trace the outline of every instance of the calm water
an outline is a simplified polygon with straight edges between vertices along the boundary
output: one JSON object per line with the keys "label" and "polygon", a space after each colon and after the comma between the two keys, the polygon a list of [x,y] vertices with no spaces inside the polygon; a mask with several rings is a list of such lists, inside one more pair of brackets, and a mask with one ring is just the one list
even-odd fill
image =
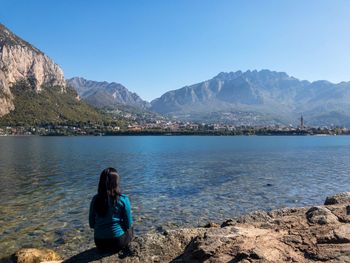
{"label": "calm water", "polygon": [[87,220],[90,200],[96,191],[100,171],[109,166],[116,167],[120,173],[123,192],[131,197],[137,233],[165,228],[188,225],[196,226],[211,221],[221,222],[225,219],[250,211],[260,209],[268,210],[285,206],[303,206],[313,204],[322,204],[327,194],[350,190],[350,136],[319,137],[169,137],[0,137],[0,258],[13,252],[19,247],[32,246],[54,247],[69,243],[77,245],[82,242],[91,242],[92,232],[88,229]]}

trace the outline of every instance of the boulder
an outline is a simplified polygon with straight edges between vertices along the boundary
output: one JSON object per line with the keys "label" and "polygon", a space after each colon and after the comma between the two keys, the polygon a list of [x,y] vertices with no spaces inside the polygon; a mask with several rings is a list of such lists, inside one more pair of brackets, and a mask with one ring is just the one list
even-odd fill
{"label": "boulder", "polygon": [[306,216],[309,222],[314,224],[318,224],[322,225],[327,224],[333,224],[338,223],[338,217],[337,217],[328,209],[324,207],[316,206],[311,208],[306,212]]}
{"label": "boulder", "polygon": [[209,231],[202,237],[196,237],[186,249],[182,257],[183,262],[268,262],[284,262],[289,261],[302,262],[303,256],[299,253],[295,252],[293,246],[285,243],[283,238],[288,232],[282,231],[280,232],[273,229],[263,229],[252,226],[248,224],[242,224],[238,226],[230,226],[220,229],[213,229]]}
{"label": "boulder", "polygon": [[18,251],[14,254],[14,258],[15,262],[20,263],[35,263],[51,261],[60,261],[61,257],[54,251],[50,249],[46,249],[28,248],[23,248]]}
{"label": "boulder", "polygon": [[350,192],[343,192],[345,193],[341,193],[331,196],[327,197],[325,201],[324,205],[328,205],[343,204],[350,204]]}

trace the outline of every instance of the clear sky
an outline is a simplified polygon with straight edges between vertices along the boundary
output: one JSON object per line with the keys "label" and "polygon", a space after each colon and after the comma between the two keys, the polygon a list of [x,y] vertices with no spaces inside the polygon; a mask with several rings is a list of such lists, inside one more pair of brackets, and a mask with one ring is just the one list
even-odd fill
{"label": "clear sky", "polygon": [[184,0],[123,0],[61,0],[57,1],[41,0],[0,0],[0,22],[20,36],[46,53],[63,68],[66,78],[78,76],[93,80],[118,82],[147,100],[155,99],[167,91],[209,79],[222,71],[231,71],[253,69],[268,69],[282,71],[301,79],[314,80],[325,79],[335,82],[350,80],[350,0],[344,0]]}

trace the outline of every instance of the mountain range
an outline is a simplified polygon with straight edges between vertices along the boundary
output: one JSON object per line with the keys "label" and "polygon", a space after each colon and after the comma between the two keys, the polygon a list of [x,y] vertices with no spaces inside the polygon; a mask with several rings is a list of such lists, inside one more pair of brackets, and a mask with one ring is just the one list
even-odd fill
{"label": "mountain range", "polygon": [[307,125],[323,126],[340,125],[350,126],[350,82],[343,82],[336,84],[326,81],[320,81],[310,82],[292,77],[283,72],[277,72],[268,70],[254,71],[249,70],[245,72],[240,71],[227,73],[221,73],[209,80],[168,92],[151,102],[151,110],[181,119],[204,121],[216,121],[250,125],[297,124],[302,113]]}
{"label": "mountain range", "polygon": [[167,92],[149,103],[141,99],[138,95],[127,90],[123,85],[116,83],[90,81],[77,77],[67,80],[68,84],[76,89],[79,95],[88,103],[99,108],[111,108],[122,105],[135,107],[139,109],[156,112],[179,120],[203,122],[217,122],[251,126],[280,124],[285,125],[297,125],[302,114],[307,125],[314,126],[329,126],[334,125],[350,127],[350,82],[343,82],[336,84],[323,80],[311,82],[304,80],[300,80],[285,73],[267,70],[249,70],[245,72],[239,71],[226,73],[222,72],[211,79],[175,90]]}
{"label": "mountain range", "polygon": [[235,125],[270,125],[281,124],[286,125],[299,123],[299,116],[303,114],[306,125],[315,126],[329,126],[334,125],[350,127],[350,82],[333,83],[324,80],[311,82],[304,80],[300,80],[285,73],[267,70],[251,71],[222,72],[211,79],[175,90],[167,92],[160,97],[150,102],[143,100],[135,93],[131,92],[121,84],[114,82],[99,82],[77,77],[65,80],[63,70],[51,59],[41,51],[24,40],[14,34],[4,26],[0,24],[0,122],[5,123],[15,123],[20,124],[54,122],[105,120],[107,116],[100,110],[118,113],[124,108],[131,112],[136,108],[138,113],[152,111],[175,119],[188,121],[229,123]]}

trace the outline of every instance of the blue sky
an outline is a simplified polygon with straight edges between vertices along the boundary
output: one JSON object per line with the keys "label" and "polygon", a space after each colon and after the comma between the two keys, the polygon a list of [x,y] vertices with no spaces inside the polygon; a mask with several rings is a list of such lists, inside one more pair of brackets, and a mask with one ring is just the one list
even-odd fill
{"label": "blue sky", "polygon": [[231,71],[253,69],[268,69],[282,71],[301,79],[314,80],[325,79],[335,82],[350,80],[350,0],[241,0],[146,0],[142,1],[92,0],[62,0],[58,1],[38,0],[0,0],[0,22],[26,40],[45,52],[63,68],[66,77],[81,76],[91,80],[119,82],[145,99],[150,100],[160,96],[165,92],[208,79],[223,71]]}

